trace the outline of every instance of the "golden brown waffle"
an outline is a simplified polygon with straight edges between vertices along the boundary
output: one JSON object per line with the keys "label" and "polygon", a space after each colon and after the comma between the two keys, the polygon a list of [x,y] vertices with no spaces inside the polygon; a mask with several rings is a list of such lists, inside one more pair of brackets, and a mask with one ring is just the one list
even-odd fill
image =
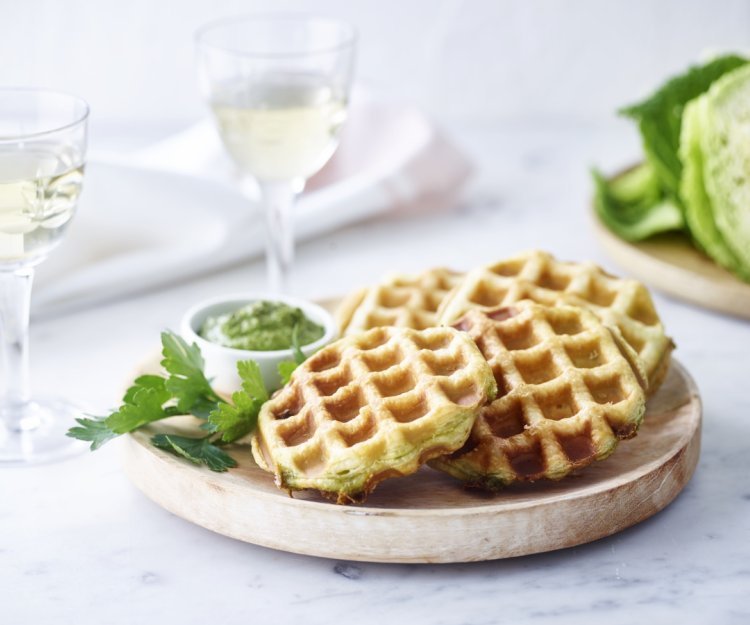
{"label": "golden brown waffle", "polygon": [[562,478],[572,470],[606,457],[613,452],[619,439],[634,436],[642,420],[645,409],[645,395],[638,376],[630,364],[638,362],[632,349],[594,315],[581,308],[564,306],[548,307],[523,300],[511,306],[485,312],[472,309],[455,325],[473,338],[491,366],[498,388],[497,398],[482,410],[464,447],[455,453],[432,460],[430,465],[472,485],[495,489],[516,481]]}
{"label": "golden brown waffle", "polygon": [[469,309],[489,310],[525,299],[551,306],[562,304],[580,306],[593,312],[607,325],[617,327],[627,343],[632,346],[641,359],[649,380],[650,392],[655,391],[666,374],[674,345],[665,332],[647,289],[640,282],[630,279],[620,279],[610,275],[592,262],[576,263],[559,261],[546,252],[532,251],[489,266],[472,270],[443,301],[438,312],[438,320],[447,326],[457,320]]}
{"label": "golden brown waffle", "polygon": [[416,275],[394,275],[387,278],[380,284],[354,292],[343,300],[336,312],[336,318],[342,335],[349,334],[384,326],[394,326],[421,329],[437,326],[436,311],[446,294],[457,285],[463,274],[442,268],[435,268]]}
{"label": "golden brown waffle", "polygon": [[455,451],[464,444],[481,407],[494,397],[496,389],[492,371],[475,344],[465,333],[446,327],[419,331],[405,328],[385,327],[343,338],[323,348],[294,371],[290,383],[263,406],[252,442],[253,455],[259,465],[275,474],[277,486],[288,490],[315,489],[341,503],[362,500],[382,479],[413,473],[426,461],[436,456]]}

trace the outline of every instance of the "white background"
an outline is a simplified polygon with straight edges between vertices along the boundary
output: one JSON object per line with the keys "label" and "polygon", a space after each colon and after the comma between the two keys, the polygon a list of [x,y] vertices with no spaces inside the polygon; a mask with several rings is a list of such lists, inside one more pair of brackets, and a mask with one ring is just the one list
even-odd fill
{"label": "white background", "polygon": [[354,23],[362,33],[358,77],[379,90],[415,102],[443,122],[492,121],[532,117],[582,120],[611,118],[614,110],[655,85],[664,77],[711,51],[750,48],[750,2],[739,0],[579,0],[557,1],[529,0],[323,0],[312,2],[285,0],[184,0],[176,3],[163,0],[1,0],[0,84],[42,85],[71,91],[91,101],[94,125],[128,124],[134,120],[160,127],[186,125],[204,115],[195,79],[192,35],[206,21],[248,11],[295,10],[341,17]]}

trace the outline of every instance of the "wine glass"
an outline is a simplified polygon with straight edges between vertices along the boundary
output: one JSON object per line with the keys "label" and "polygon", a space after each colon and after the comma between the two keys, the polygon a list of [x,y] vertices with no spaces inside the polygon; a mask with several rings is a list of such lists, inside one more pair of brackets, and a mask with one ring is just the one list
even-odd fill
{"label": "wine glass", "polygon": [[294,241],[292,208],[296,194],[302,191],[306,180],[323,166],[335,151],[341,129],[346,119],[355,53],[356,33],[352,25],[332,19],[294,15],[274,14],[227,19],[210,24],[199,30],[196,36],[200,82],[210,104],[224,145],[239,170],[242,192],[249,197],[260,197],[265,217],[268,278],[271,291],[286,292],[294,253]]}
{"label": "wine glass", "polygon": [[34,397],[30,393],[28,366],[28,341],[29,307],[34,270],[60,242],[74,214],[82,183],[87,135],[88,106],[82,99],[63,93],[38,89],[0,88],[0,342],[2,346],[2,371],[3,393],[0,397],[0,464],[27,464],[60,458],[86,447],[64,435],[81,411],[62,399]]}

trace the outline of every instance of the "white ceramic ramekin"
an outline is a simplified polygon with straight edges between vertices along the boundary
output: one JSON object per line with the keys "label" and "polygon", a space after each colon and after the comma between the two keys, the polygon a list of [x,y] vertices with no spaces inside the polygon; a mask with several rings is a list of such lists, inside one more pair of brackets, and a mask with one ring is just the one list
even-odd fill
{"label": "white ceramic ramekin", "polygon": [[305,300],[288,296],[263,293],[250,293],[221,296],[200,302],[189,309],[182,318],[180,333],[188,343],[195,343],[199,346],[205,362],[205,372],[217,392],[230,393],[240,388],[241,382],[236,369],[237,362],[245,360],[253,360],[258,363],[267,388],[270,392],[279,387],[281,383],[277,368],[279,363],[286,360],[294,360],[292,350],[258,351],[237,349],[221,346],[208,341],[197,334],[207,317],[233,312],[250,303],[263,300],[281,302],[294,307],[300,308],[307,317],[324,327],[324,335],[318,340],[300,348],[307,357],[337,337],[337,327],[331,314],[321,307]]}

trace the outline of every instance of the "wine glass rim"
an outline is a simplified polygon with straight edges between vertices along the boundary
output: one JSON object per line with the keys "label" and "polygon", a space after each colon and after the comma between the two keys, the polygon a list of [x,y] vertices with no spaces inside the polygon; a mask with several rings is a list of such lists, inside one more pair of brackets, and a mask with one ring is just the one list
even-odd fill
{"label": "wine glass rim", "polygon": [[[244,57],[278,59],[329,54],[355,46],[358,36],[357,28],[349,22],[335,18],[305,13],[283,12],[260,12],[243,14],[221,18],[205,24],[195,32],[195,40],[197,45]],[[245,51],[232,46],[222,45],[205,41],[205,36],[211,31],[220,27],[245,22],[264,22],[317,22],[333,24],[344,27],[346,33],[342,41],[338,43],[314,49],[286,52],[277,52]]]}
{"label": "wine glass rim", "polygon": [[71,122],[59,125],[43,130],[32,132],[21,133],[12,135],[0,135],[0,143],[15,141],[22,139],[34,138],[52,134],[72,128],[86,121],[90,113],[90,106],[84,99],[68,92],[54,89],[30,87],[0,87],[0,98],[6,94],[30,94],[60,96],[76,101],[82,108],[81,113]]}

